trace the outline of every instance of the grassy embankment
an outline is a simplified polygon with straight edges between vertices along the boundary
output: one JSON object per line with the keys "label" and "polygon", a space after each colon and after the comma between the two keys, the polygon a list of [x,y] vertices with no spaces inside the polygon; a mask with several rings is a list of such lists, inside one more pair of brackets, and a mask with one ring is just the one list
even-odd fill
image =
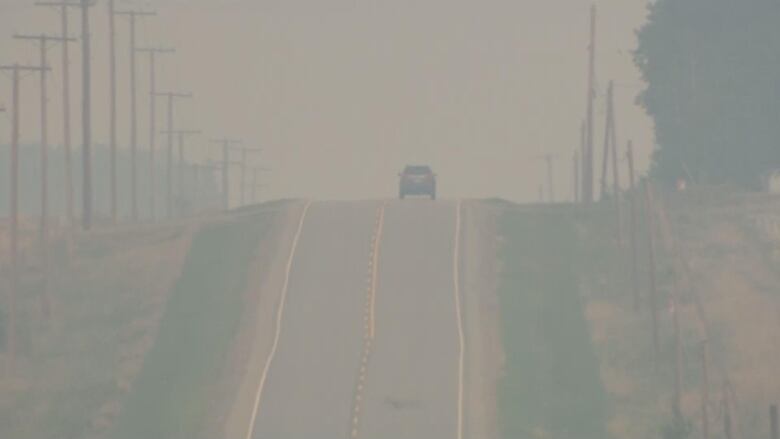
{"label": "grassy embankment", "polygon": [[579,291],[580,249],[575,223],[565,211],[544,209],[516,211],[509,207],[500,220],[503,247],[502,254],[503,266],[499,292],[506,364],[504,376],[499,384],[499,415],[503,437],[605,438],[606,402],[600,379],[598,361],[592,349]]}
{"label": "grassy embankment", "polygon": [[[18,293],[16,370],[0,379],[0,437],[16,438],[97,437],[104,433],[118,412],[119,402],[141,367],[143,356],[153,341],[158,323],[171,286],[180,272],[182,262],[188,250],[190,233],[186,226],[167,226],[95,232],[75,237],[72,256],[68,258],[64,240],[57,239],[52,250],[49,289],[51,296],[50,319],[43,312],[42,278],[37,256],[34,225],[23,228],[20,286]],[[0,259],[1,279],[7,279],[7,257]],[[7,317],[7,308],[0,309],[0,321]],[[1,290],[8,285],[2,281]]]}
{"label": "grassy embankment", "polygon": [[[764,437],[768,435],[768,405],[779,401],[780,383],[772,378],[780,365],[780,346],[775,335],[780,331],[780,270],[776,269],[780,245],[780,200],[768,196],[704,190],[685,194],[666,194],[669,227],[656,227],[656,278],[659,325],[659,352],[654,357],[652,340],[646,212],[640,207],[638,226],[639,306],[635,309],[630,278],[628,220],[624,224],[624,246],[618,244],[614,207],[606,203],[587,210],[537,208],[509,209],[502,218],[504,273],[500,294],[507,364],[506,375],[500,385],[501,422],[507,437],[528,436],[529,431],[556,437],[568,437],[571,424],[580,437],[596,434],[603,424],[608,438],[659,438],[672,423],[676,348],[673,330],[674,311],[679,313],[681,325],[681,411],[689,430],[674,437],[698,437],[702,428],[702,340],[708,336],[710,433],[722,438],[725,407],[729,407],[733,437]],[[676,307],[670,306],[674,292],[680,296]]]}
{"label": "grassy embankment", "polygon": [[246,295],[248,272],[256,254],[260,240],[268,230],[269,221],[264,221],[261,214],[250,214],[234,221],[207,226],[200,231],[194,239],[181,276],[175,286],[162,321],[157,339],[145,362],[143,369],[126,401],[114,428],[113,438],[199,438],[214,420],[211,412],[220,378],[238,330]]}

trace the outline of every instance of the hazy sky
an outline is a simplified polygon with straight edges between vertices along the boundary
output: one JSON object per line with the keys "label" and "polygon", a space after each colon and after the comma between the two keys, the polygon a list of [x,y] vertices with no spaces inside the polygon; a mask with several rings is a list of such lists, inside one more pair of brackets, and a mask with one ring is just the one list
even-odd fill
{"label": "hazy sky", "polygon": [[[117,0],[118,6],[143,5],[157,8],[159,15],[139,23],[139,45],[173,44],[179,53],[161,58],[159,88],[194,92],[197,99],[179,104],[178,128],[199,128],[208,134],[191,144],[194,157],[218,157],[218,151],[208,146],[209,137],[232,136],[267,149],[259,162],[275,170],[266,176],[266,197],[305,196],[320,198],[376,198],[397,194],[397,172],[407,163],[429,163],[439,172],[441,196],[498,196],[521,201],[535,200],[546,169],[535,157],[548,152],[557,155],[556,178],[558,198],[571,196],[571,156],[579,141],[579,128],[585,107],[588,0],[427,0],[151,0],[135,2]],[[633,102],[641,85],[629,54],[636,44],[634,33],[646,16],[645,0],[599,0],[598,84],[602,94],[609,79],[617,80],[618,135],[621,147],[629,137],[634,138],[643,169],[653,144],[651,122]],[[57,11],[31,6],[34,0],[0,0],[0,64],[18,60],[37,62],[35,46],[9,39],[14,32],[58,32]],[[107,0],[99,0],[92,13],[94,28],[94,134],[97,142],[106,142],[108,129]],[[117,19],[120,140],[125,147],[128,137],[127,20]],[[143,149],[147,144],[148,68],[146,56],[138,59],[139,94],[139,138]],[[32,143],[37,137],[37,81],[29,77],[24,86],[25,119],[24,138]],[[60,49],[50,50],[56,68],[52,82],[52,141],[60,142]],[[74,109],[79,103],[79,49],[74,44],[73,77]],[[604,98],[599,96],[596,144],[599,151],[603,136]],[[5,76],[0,84],[0,105],[10,103],[10,82]],[[0,116],[0,143],[8,140],[8,116]],[[78,111],[74,113],[75,140],[80,139]],[[71,21],[75,33],[79,22],[74,14]],[[159,109],[162,124],[165,113],[162,100]]]}

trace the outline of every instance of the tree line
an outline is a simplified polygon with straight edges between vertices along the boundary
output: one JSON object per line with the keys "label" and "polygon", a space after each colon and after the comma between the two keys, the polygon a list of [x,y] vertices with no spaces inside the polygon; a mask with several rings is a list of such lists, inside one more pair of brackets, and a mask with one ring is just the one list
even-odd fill
{"label": "tree line", "polygon": [[638,47],[635,53],[635,61],[647,85],[637,99],[655,121],[656,146],[650,175],[662,181],[673,181],[682,178],[700,184],[729,184],[755,188],[774,170],[780,168],[780,0],[658,0],[649,5],[648,21],[638,32]]}

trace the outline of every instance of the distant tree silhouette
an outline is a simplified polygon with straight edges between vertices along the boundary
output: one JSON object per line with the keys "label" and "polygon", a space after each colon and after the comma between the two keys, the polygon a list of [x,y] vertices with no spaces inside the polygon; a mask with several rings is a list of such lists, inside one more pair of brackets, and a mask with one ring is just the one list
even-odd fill
{"label": "distant tree silhouette", "polygon": [[654,153],[652,173],[655,177],[670,182],[682,177],[705,183],[731,183],[743,186],[756,186],[770,170],[780,167],[780,24],[780,2],[773,0],[658,0],[649,6],[649,21],[638,33],[639,44],[635,54],[635,61],[648,85],[637,99],[655,121],[658,148]]}

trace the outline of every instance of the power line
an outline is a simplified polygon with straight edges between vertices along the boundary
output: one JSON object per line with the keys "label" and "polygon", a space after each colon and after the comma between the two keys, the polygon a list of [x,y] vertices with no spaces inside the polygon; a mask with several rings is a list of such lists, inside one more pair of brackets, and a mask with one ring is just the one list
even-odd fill
{"label": "power line", "polygon": [[15,363],[16,347],[16,300],[18,285],[18,228],[19,166],[20,112],[20,90],[21,72],[37,72],[50,69],[45,66],[22,66],[18,64],[13,65],[0,66],[0,71],[12,71],[12,126],[10,164],[11,181],[10,188],[10,266],[8,297],[7,344],[6,348],[8,365],[6,370],[9,374],[13,373]]}
{"label": "power line", "polygon": [[[131,98],[130,119],[130,139],[131,161],[131,216],[133,221],[138,221],[137,192],[137,98],[136,87],[137,83],[136,78],[136,25],[137,19],[141,17],[156,16],[156,12],[148,11],[114,11],[114,0],[109,0],[112,29],[111,28],[112,38],[111,48],[112,58],[112,72],[113,70],[114,56],[113,37],[113,19],[114,15],[128,17],[129,21],[130,43],[129,51],[130,61],[130,94]],[[112,104],[115,105],[116,88],[115,77],[112,77]],[[114,192],[112,206],[114,218],[116,215],[116,195]],[[111,180],[115,182],[116,176],[114,175]]]}
{"label": "power line", "polygon": [[176,49],[159,47],[147,47],[145,48],[137,48],[136,52],[148,53],[149,57],[150,85],[149,102],[150,106],[149,111],[149,146],[150,168],[150,216],[152,221],[156,220],[156,143],[157,130],[156,129],[156,75],[156,60],[158,54],[174,53]]}
{"label": "power line", "polygon": [[173,192],[172,188],[173,184],[172,179],[174,136],[174,100],[178,98],[191,98],[194,96],[190,93],[172,92],[159,93],[155,92],[153,96],[160,96],[167,97],[168,101],[168,126],[167,130],[168,136],[168,142],[166,154],[166,212],[169,219],[173,217]]}
{"label": "power line", "polygon": [[[70,93],[70,67],[69,46],[67,42],[63,44],[62,63],[62,73],[63,87],[62,91],[63,111],[63,140],[65,160],[65,173],[66,213],[69,228],[73,227],[75,223],[74,218],[74,192],[72,164],[71,108]],[[42,6],[54,6],[59,10],[61,23],[61,38],[65,39],[69,39],[69,25],[68,8],[81,5],[78,3],[71,3],[63,1],[58,3],[54,2],[39,2],[35,5]]]}
{"label": "power line", "polygon": [[211,142],[222,146],[222,205],[223,211],[228,212],[230,205],[229,169],[230,161],[230,150],[233,145],[237,145],[242,143],[242,141],[228,138],[221,139],[216,139]]}

